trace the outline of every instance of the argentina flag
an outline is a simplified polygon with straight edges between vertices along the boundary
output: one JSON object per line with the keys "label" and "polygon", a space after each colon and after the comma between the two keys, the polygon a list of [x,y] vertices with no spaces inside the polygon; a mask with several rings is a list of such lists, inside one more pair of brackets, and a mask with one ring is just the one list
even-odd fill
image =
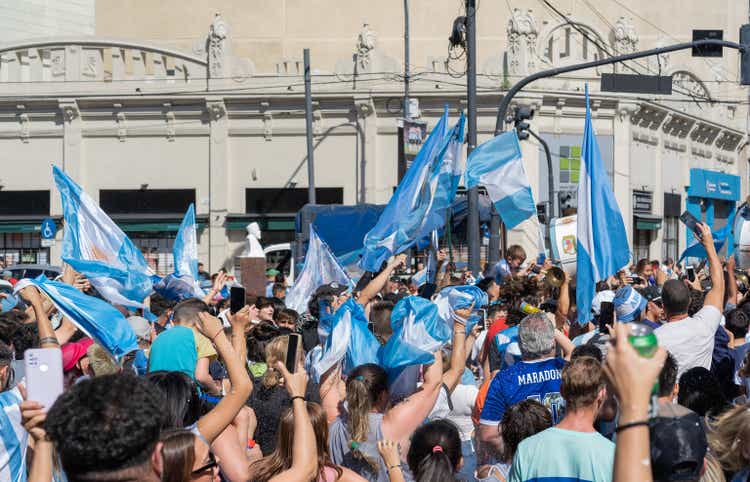
{"label": "argentina flag", "polygon": [[434,302],[437,307],[439,317],[449,329],[452,329],[454,319],[458,318],[454,310],[465,309],[473,306],[471,314],[466,320],[460,320],[465,326],[467,335],[480,319],[480,310],[488,304],[488,297],[486,293],[476,286],[472,285],[464,285],[446,288],[440,291]]}
{"label": "argentina flag", "polygon": [[378,351],[380,344],[369,329],[367,318],[361,305],[350,299],[339,307],[334,315],[330,333],[323,348],[321,357],[313,362],[313,375],[317,380],[332,367],[341,362],[344,375],[354,368],[362,364],[378,362]]}
{"label": "argentina flag", "polygon": [[201,288],[198,279],[198,253],[196,227],[194,205],[191,203],[182,221],[173,245],[174,273],[162,278],[154,277],[154,290],[162,296],[170,300],[179,301],[191,298],[202,298],[206,295]]}
{"label": "argentina flag", "polygon": [[425,222],[431,206],[435,185],[432,181],[437,179],[435,164],[436,157],[443,147],[448,133],[448,114],[447,109],[420,150],[413,163],[406,173],[374,227],[365,235],[363,257],[360,263],[361,268],[367,271],[378,272],[382,266],[390,257],[411,247],[420,237],[429,235],[430,229],[425,229]]}
{"label": "argentina flag", "polygon": [[119,362],[124,355],[138,349],[135,333],[126,319],[120,311],[105,301],[85,294],[72,286],[61,282],[50,281],[43,274],[34,279],[24,279],[18,282],[15,287],[15,293],[19,293],[24,288],[30,285],[36,286],[52,303],[62,314],[88,336],[92,338],[106,350]]}
{"label": "argentina flag", "polygon": [[591,308],[597,282],[606,279],[628,264],[630,256],[627,234],[621,213],[617,204],[604,163],[601,157],[592,123],[589,103],[588,86],[586,86],[585,94],[586,102],[586,117],[582,145],[580,178],[578,187],[577,234],[577,276],[576,295],[578,322],[585,325],[591,318]]}
{"label": "argentina flag", "polygon": [[114,222],[104,212],[74,181],[61,170],[55,166],[53,170],[54,179],[61,196],[65,224],[62,248],[62,259],[74,269],[88,277],[91,283],[101,295],[111,303],[129,307],[141,308],[144,299],[152,292],[153,286],[151,277],[153,273],[139,250]]}
{"label": "argentina flag", "polygon": [[310,223],[309,242],[304,264],[302,269],[295,278],[294,284],[286,296],[285,303],[287,307],[301,313],[307,312],[307,305],[310,298],[320,286],[335,282],[343,286],[353,287],[353,283],[342,266],[324,241],[319,236]]}
{"label": "argentina flag", "polygon": [[404,369],[410,366],[431,363],[434,359],[434,353],[451,339],[452,330],[439,318],[437,305],[423,298],[415,296],[409,296],[399,301],[394,308],[391,317],[393,334],[385,345],[381,347],[379,353],[380,365],[387,371],[389,380],[392,384],[396,380]]}
{"label": "argentina flag", "polygon": [[[724,227],[712,232],[712,235],[717,253],[720,252],[727,240],[732,234],[736,214],[736,210],[733,210],[730,214]],[[686,258],[692,258],[707,259],[707,253],[705,248],[695,236],[692,242],[682,253],[678,262],[682,262]],[[732,242],[730,242],[727,251],[727,256],[731,255],[734,247]]]}
{"label": "argentina flag", "polygon": [[28,445],[28,432],[23,428],[20,407],[23,399],[17,386],[12,389],[0,392],[0,480],[12,482],[26,482],[27,478],[26,454]]}
{"label": "argentina flag", "polygon": [[539,232],[536,205],[533,198],[531,188],[523,164],[520,144],[515,129],[499,135],[480,145],[472,151],[468,158],[465,179],[467,188],[484,186],[497,211],[508,229],[512,229],[526,221],[533,224],[529,227]]}

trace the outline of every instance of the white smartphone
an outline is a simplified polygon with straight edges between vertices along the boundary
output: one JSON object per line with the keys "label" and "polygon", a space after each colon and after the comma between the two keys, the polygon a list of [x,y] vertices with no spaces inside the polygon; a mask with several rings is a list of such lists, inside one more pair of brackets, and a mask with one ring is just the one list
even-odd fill
{"label": "white smartphone", "polygon": [[29,349],[24,352],[25,378],[28,400],[36,401],[43,405],[46,412],[63,392],[63,374],[61,350],[57,348],[40,348],[38,349]]}

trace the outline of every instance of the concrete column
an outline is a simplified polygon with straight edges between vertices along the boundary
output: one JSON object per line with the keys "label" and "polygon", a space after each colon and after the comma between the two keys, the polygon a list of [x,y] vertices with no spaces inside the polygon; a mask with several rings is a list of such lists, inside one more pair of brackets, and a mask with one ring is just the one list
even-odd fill
{"label": "concrete column", "polygon": [[[653,193],[652,213],[663,218],[664,208],[664,191],[662,182],[663,170],[663,162],[662,158],[663,148],[663,140],[659,139],[658,143],[654,147],[654,155],[652,161],[654,166],[653,171],[654,176],[652,184],[654,186]],[[649,254],[651,260],[657,259],[659,260],[663,259],[662,252],[665,226],[662,222],[662,228],[654,232],[650,245]]]}
{"label": "concrete column", "polygon": [[630,185],[630,145],[632,136],[631,117],[638,108],[637,104],[630,102],[620,102],[617,108],[616,115],[613,121],[614,149],[614,177],[613,190],[621,212],[626,230],[630,247],[633,248],[633,232],[632,195]]}
{"label": "concrete column", "polygon": [[384,194],[380,192],[385,187],[379,185],[377,154],[378,128],[377,123],[377,115],[372,97],[366,97],[356,98],[354,100],[357,114],[359,118],[360,127],[363,132],[365,145],[364,150],[365,154],[360,166],[360,189],[364,191],[361,195],[366,203],[387,203],[391,193]]}
{"label": "concrete column", "polygon": [[209,161],[208,165],[209,187],[209,224],[204,234],[208,236],[209,246],[208,268],[209,272],[215,272],[223,267],[231,269],[233,265],[233,260],[229,258],[225,222],[229,204],[229,163],[228,120],[226,108],[223,99],[216,98],[207,100],[206,105],[210,124],[209,132]]}

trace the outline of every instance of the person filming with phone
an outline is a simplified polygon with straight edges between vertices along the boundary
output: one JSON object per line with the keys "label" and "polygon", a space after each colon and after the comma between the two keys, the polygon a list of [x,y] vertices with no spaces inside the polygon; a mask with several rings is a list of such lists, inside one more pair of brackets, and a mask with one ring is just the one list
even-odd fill
{"label": "person filming with phone", "polygon": [[715,339],[714,335],[720,324],[724,299],[724,277],[722,264],[718,256],[710,229],[706,224],[696,223],[700,233],[699,239],[706,251],[710,275],[711,287],[705,297],[703,308],[692,316],[687,315],[691,299],[690,289],[683,281],[669,280],[663,285],[661,298],[667,323],[654,330],[660,345],[666,349],[675,357],[679,370],[678,377],[687,370],[696,367],[710,368]]}

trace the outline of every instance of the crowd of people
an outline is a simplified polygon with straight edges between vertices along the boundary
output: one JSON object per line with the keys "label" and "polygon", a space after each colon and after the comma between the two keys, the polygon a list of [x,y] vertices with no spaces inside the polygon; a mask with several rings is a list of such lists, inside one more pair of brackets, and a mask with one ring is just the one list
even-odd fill
{"label": "crowd of people", "polygon": [[[204,276],[213,282],[205,297],[171,301],[155,294],[144,303],[157,320],[149,322],[140,310],[126,313],[140,348],[117,361],[65,316],[33,285],[18,290],[25,303],[0,315],[0,479],[12,481],[358,481],[620,481],[750,481],[750,342],[750,296],[735,276],[734,258],[719,259],[708,227],[701,225],[707,261],[689,273],[671,259],[662,263],[642,260],[597,285],[590,323],[578,324],[574,276],[550,282],[551,262],[535,265],[520,246],[509,246],[502,261],[477,275],[459,270],[439,251],[436,278],[427,284],[400,277],[406,257],[398,254],[381,272],[364,277],[354,289],[334,283],[319,286],[302,314],[286,307],[284,274],[269,269],[267,292],[247,296],[245,306],[232,314],[222,288],[231,280],[225,272]],[[474,307],[454,310],[451,341],[436,351],[430,362],[415,368],[415,386],[395,388],[384,367],[368,362],[345,372],[339,363],[319,374],[314,362],[327,337],[321,321],[352,301],[361,306],[377,342],[385,345],[394,334],[392,315],[397,305],[411,295],[433,300],[444,288],[472,283],[488,296],[482,320],[469,330],[464,326]],[[61,351],[65,390],[50,407],[28,398],[24,378],[24,351],[35,347]],[[70,269],[63,270],[62,281],[89,293],[91,285]],[[645,348],[634,341],[641,334],[654,335],[659,345]]]}

